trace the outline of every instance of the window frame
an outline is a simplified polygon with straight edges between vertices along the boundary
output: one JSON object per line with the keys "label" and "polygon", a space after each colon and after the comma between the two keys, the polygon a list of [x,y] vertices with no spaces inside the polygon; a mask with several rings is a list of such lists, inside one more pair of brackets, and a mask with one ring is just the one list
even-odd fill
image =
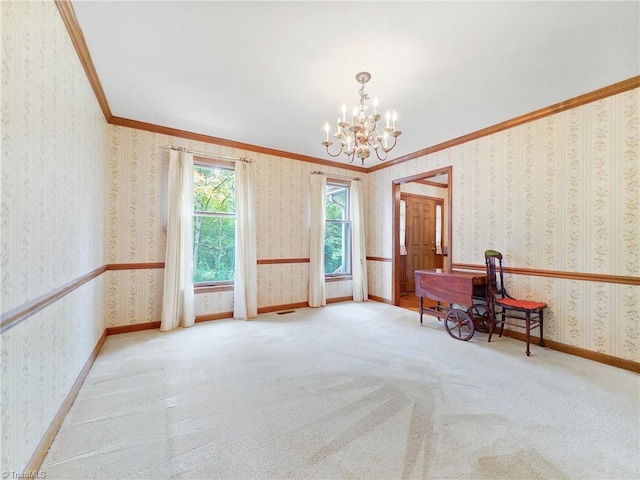
{"label": "window frame", "polygon": [[[194,262],[192,278],[195,293],[201,293],[225,291],[231,291],[234,287],[234,280],[196,282],[193,278],[195,275],[195,264]],[[201,167],[224,170],[229,170],[234,172],[234,196],[235,194],[235,163],[233,162],[201,157],[194,157],[193,166],[193,170],[197,167]],[[196,216],[220,218],[232,218],[236,219],[236,213],[218,212],[195,211],[195,191],[194,193],[194,205],[193,216],[194,222]],[[234,277],[235,275],[235,254],[234,256]],[[195,251],[195,238],[192,247]],[[235,231],[234,233],[234,249],[235,247]]]}
{"label": "window frame", "polygon": [[[329,282],[334,281],[339,281],[352,278],[353,271],[352,252],[352,245],[353,239],[351,213],[351,183],[348,181],[328,177],[326,181],[325,194],[325,210],[324,214],[325,218],[325,247],[326,245],[326,227],[329,222],[336,224],[349,225],[348,246],[348,258],[349,272],[331,273],[325,273],[325,281]],[[326,218],[326,205],[327,187],[330,186],[337,186],[346,188],[347,194],[347,200],[345,210],[346,220],[335,220]],[[326,267],[323,264],[323,269]]]}

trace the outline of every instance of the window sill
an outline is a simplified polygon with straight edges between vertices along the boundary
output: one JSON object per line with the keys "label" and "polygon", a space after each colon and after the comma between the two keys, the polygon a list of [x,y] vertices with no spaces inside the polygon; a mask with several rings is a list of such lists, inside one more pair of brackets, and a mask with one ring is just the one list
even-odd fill
{"label": "window sill", "polygon": [[233,283],[227,283],[223,284],[194,284],[194,294],[209,293],[216,292],[233,291],[234,287]]}
{"label": "window sill", "polygon": [[335,282],[352,280],[352,275],[350,274],[348,275],[347,275],[325,276],[325,282]]}

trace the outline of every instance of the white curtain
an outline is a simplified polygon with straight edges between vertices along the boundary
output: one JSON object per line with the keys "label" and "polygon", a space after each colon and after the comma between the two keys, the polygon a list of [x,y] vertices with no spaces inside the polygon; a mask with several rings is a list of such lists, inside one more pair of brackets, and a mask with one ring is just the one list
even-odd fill
{"label": "white curtain", "polygon": [[326,296],[324,262],[325,213],[326,178],[320,174],[312,174],[310,178],[310,257],[309,280],[309,307],[318,307],[326,305]]}
{"label": "white curtain", "polygon": [[168,181],[168,204],[167,235],[164,276],[163,301],[161,319],[161,331],[173,330],[179,326],[188,327],[194,324],[193,257],[193,182],[192,177],[193,155],[189,153],[170,150]]}
{"label": "white curtain", "polygon": [[350,215],[352,227],[352,267],[353,301],[358,302],[366,301],[368,297],[366,251],[364,216],[361,182],[360,180],[351,180],[351,190]]}
{"label": "white curtain", "polygon": [[256,241],[255,197],[254,186],[254,162],[238,161],[235,167],[236,226],[234,297],[234,318],[247,319],[257,317],[257,264]]}

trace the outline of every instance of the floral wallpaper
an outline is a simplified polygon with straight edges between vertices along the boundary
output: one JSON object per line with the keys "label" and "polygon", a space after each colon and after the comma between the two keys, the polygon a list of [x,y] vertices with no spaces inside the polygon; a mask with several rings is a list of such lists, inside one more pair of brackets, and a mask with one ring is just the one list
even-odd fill
{"label": "floral wallpaper", "polygon": [[[107,218],[106,249],[107,263],[151,263],[164,261],[166,209],[166,177],[168,170],[168,155],[166,146],[171,145],[211,153],[249,157],[256,162],[256,181],[257,255],[259,259],[309,258],[308,188],[310,171],[316,170],[350,176],[357,176],[353,171],[324,166],[199,142],[118,126],[109,126],[107,188]],[[115,326],[158,321],[162,294],[162,269],[150,270],[123,270],[107,272],[105,298],[106,313],[105,326]],[[308,301],[308,263],[278,263],[258,265],[258,307],[276,306]],[[233,292],[196,294],[196,316],[233,311]],[[351,281],[327,283],[328,299],[352,295]]]}
{"label": "floral wallpaper", "polygon": [[[267,264],[258,266],[258,306],[281,305],[303,302],[308,300],[309,271],[309,263],[294,263],[290,264]],[[328,289],[330,284],[328,282],[327,287],[327,296],[330,295]],[[338,283],[345,284],[351,282],[340,282]],[[304,256],[308,258],[308,253]]]}
{"label": "floral wallpaper", "polygon": [[[0,5],[2,45],[2,169],[0,183],[0,217],[2,232],[0,241],[1,309],[5,313],[52,291],[104,265],[105,219],[105,155],[106,123],[54,2],[23,2],[1,1]],[[27,463],[102,334],[104,310],[103,281],[99,276],[1,335],[1,376],[2,381],[1,428],[1,472],[20,472]]]}
{"label": "floral wallpaper", "polygon": [[[369,235],[367,249],[370,256],[391,257],[391,184],[393,180],[451,165],[453,169],[453,218],[452,259],[454,263],[484,264],[483,253],[488,247],[502,251],[507,266],[542,270],[638,277],[640,270],[640,177],[639,117],[640,90],[635,89],[401,164],[369,174],[368,215]],[[545,318],[545,336],[558,342],[639,362],[640,286],[520,275],[511,275],[510,281],[513,295],[546,301],[549,305]],[[370,294],[390,299],[392,266],[370,261],[370,274]]]}
{"label": "floral wallpaper", "polygon": [[[0,297],[2,314],[24,305],[106,264],[163,262],[165,245],[167,145],[253,158],[256,162],[258,259],[308,258],[308,180],[311,170],[363,177],[368,257],[392,257],[391,180],[452,165],[453,236],[450,241],[453,262],[482,264],[485,248],[503,251],[507,265],[542,270],[638,277],[640,268],[640,206],[639,88],[455,147],[365,175],[346,170],[228,148],[121,127],[107,125],[54,2],[0,1],[2,53],[2,163],[0,175]],[[0,470],[19,473],[31,457],[106,327],[158,321],[162,291],[162,269],[108,270],[1,335]],[[515,295],[547,301],[545,336],[554,341],[639,362],[640,286],[522,275],[513,275],[508,279]],[[258,265],[259,307],[307,301],[308,263],[279,263]],[[369,294],[386,299],[391,298],[391,262],[368,260]],[[196,315],[232,311],[233,292],[196,294]],[[351,281],[326,283],[328,299],[351,296]]]}
{"label": "floral wallpaper", "polygon": [[112,327],[140,323],[147,323],[160,321],[160,314],[162,302],[163,274],[163,269],[139,269],[135,270],[111,270],[104,273],[105,317],[104,327]]}

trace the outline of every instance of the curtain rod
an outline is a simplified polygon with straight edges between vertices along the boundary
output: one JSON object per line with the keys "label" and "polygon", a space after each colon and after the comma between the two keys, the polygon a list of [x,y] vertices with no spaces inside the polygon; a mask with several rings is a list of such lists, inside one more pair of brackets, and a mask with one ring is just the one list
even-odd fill
{"label": "curtain rod", "polygon": [[171,145],[167,145],[166,148],[170,150],[180,151],[210,158],[215,159],[225,160],[232,161],[241,161],[250,163],[254,160],[244,157],[232,156],[228,155],[212,153],[194,150],[183,147],[176,147]]}
{"label": "curtain rod", "polygon": [[337,178],[351,180],[359,181],[362,179],[359,177],[353,177],[342,175],[330,173],[326,173],[322,171],[317,171],[315,170],[310,173],[312,174],[317,174],[333,178]]}

